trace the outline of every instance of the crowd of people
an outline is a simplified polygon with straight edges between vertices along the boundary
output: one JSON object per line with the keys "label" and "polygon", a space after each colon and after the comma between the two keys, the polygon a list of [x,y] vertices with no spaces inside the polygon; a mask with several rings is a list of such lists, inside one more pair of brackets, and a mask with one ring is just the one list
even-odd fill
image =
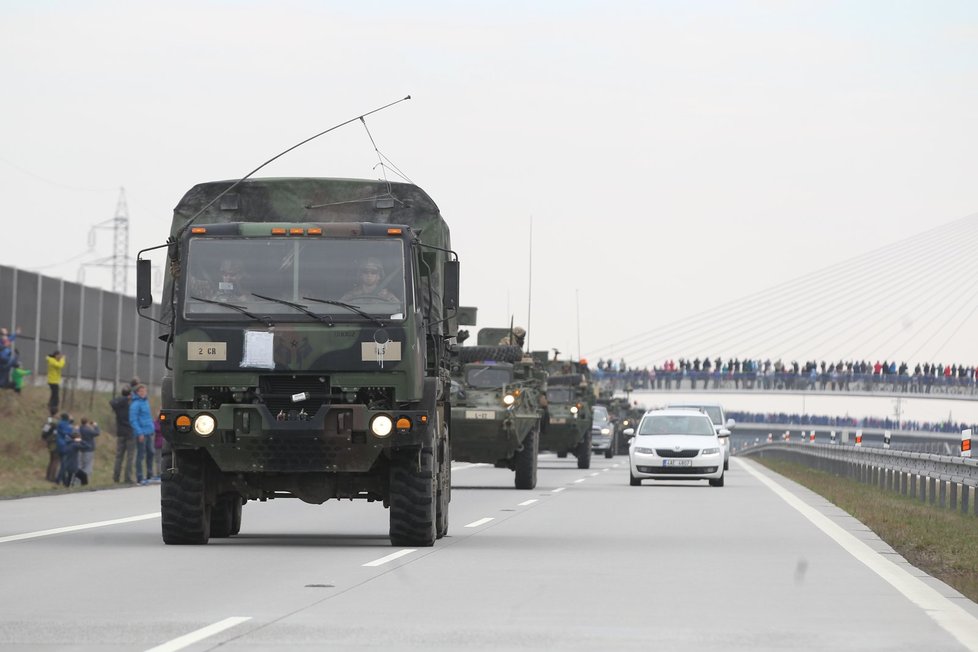
{"label": "crowd of people", "polygon": [[889,418],[878,418],[872,417],[860,418],[790,413],[760,413],[727,411],[726,416],[734,419],[737,423],[749,424],[795,425],[840,428],[870,428],[911,431],[957,433],[969,428],[978,433],[978,425],[948,421],[930,422],[911,420],[897,420]]}
{"label": "crowd of people", "polygon": [[[49,390],[46,417],[41,429],[41,438],[47,447],[49,454],[45,475],[46,481],[65,486],[86,485],[92,480],[95,462],[96,439],[102,434],[98,423],[84,415],[77,423],[69,412],[63,411],[61,387],[68,360],[61,350],[53,350],[46,358],[46,379]],[[116,447],[112,481],[119,483],[145,485],[160,481],[162,438],[158,420],[154,419],[149,404],[147,387],[135,376],[109,403],[116,420]],[[19,394],[23,388],[24,380],[31,372],[21,366],[15,343],[21,329],[0,328],[0,389],[10,389]]]}
{"label": "crowd of people", "polygon": [[912,368],[905,362],[887,361],[815,361],[786,363],[781,360],[703,358],[667,360],[660,366],[639,368],[627,367],[623,359],[618,362],[599,360],[595,376],[600,381],[605,381],[616,389],[709,389],[856,391],[891,391],[911,393],[953,393],[978,394],[978,366],[960,364],[918,363]]}

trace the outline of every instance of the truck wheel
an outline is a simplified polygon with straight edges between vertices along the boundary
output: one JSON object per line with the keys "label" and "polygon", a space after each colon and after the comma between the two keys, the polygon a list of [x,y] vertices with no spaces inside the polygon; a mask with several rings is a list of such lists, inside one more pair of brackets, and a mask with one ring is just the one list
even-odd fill
{"label": "truck wheel", "polygon": [[562,459],[567,457],[569,452],[565,451],[558,451],[557,454],[556,454],[558,458]]}
{"label": "truck wheel", "polygon": [[435,523],[437,514],[437,475],[434,469],[434,454],[430,445],[422,449],[420,455],[415,450],[392,452],[390,469],[389,496],[390,510],[390,539],[393,546],[426,547],[432,546],[437,536]]}
{"label": "truck wheel", "polygon": [[450,445],[447,435],[442,441],[438,479],[436,526],[436,538],[440,539],[447,534],[449,518],[449,505],[451,498],[451,466]]}
{"label": "truck wheel", "polygon": [[577,454],[577,467],[580,469],[589,469],[590,467],[592,453],[591,444],[591,435],[589,431],[584,439],[580,442]]}
{"label": "truck wheel", "polygon": [[206,456],[200,451],[180,451],[176,460],[177,468],[173,469],[173,452],[165,449],[162,455],[162,465],[165,470],[161,478],[161,516],[163,541],[167,544],[188,544],[195,545],[206,544],[210,538],[211,508],[206,499]]}
{"label": "truck wheel", "polygon": [[526,436],[523,442],[523,448],[516,453],[515,468],[515,489],[535,489],[537,482],[537,465],[539,440],[537,430],[531,430]]}
{"label": "truck wheel", "polygon": [[211,509],[210,534],[211,538],[225,538],[237,534],[240,530],[242,500],[238,494],[226,494],[219,498],[216,505]]}

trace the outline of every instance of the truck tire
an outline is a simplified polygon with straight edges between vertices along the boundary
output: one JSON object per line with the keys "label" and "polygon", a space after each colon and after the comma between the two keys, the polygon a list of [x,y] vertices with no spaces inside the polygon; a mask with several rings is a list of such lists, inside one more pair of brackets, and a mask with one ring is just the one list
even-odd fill
{"label": "truck tire", "polygon": [[592,453],[591,444],[591,433],[589,431],[579,444],[577,454],[577,467],[580,469],[589,469],[590,467]]}
{"label": "truck tire", "polygon": [[433,545],[437,537],[436,525],[438,496],[434,452],[430,443],[419,452],[415,450],[401,451],[394,451],[391,456],[389,489],[390,519],[390,539],[393,546],[428,547]]}
{"label": "truck tire", "polygon": [[206,544],[210,538],[211,508],[207,501],[206,483],[207,469],[207,459],[202,451],[180,451],[176,459],[177,469],[173,468],[173,452],[165,447],[162,456],[162,465],[165,470],[161,478],[161,512],[162,534],[164,543],[171,545],[199,545]]}
{"label": "truck tire", "polygon": [[447,534],[449,519],[449,505],[451,498],[451,467],[450,442],[447,434],[443,437],[440,449],[439,464],[436,522],[436,539],[442,538]]}
{"label": "truck tire", "polygon": [[523,448],[516,453],[515,466],[515,489],[535,489],[537,482],[538,455],[539,439],[537,431],[534,429],[527,434],[523,442]]}
{"label": "truck tire", "polygon": [[521,360],[523,355],[521,347],[517,346],[467,346],[459,348],[460,361],[463,363],[480,362],[489,360],[499,362],[517,362]]}
{"label": "truck tire", "polygon": [[211,538],[225,538],[237,534],[240,530],[242,502],[240,495],[236,494],[226,494],[219,498],[216,505],[211,509],[210,532]]}
{"label": "truck tire", "polygon": [[565,451],[558,451],[556,455],[558,458],[562,459],[567,457],[569,452]]}

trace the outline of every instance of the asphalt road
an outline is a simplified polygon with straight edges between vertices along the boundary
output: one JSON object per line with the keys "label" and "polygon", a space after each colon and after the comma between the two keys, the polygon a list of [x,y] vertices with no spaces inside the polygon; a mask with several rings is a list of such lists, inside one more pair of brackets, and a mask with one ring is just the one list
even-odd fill
{"label": "asphalt road", "polygon": [[158,485],[0,502],[0,650],[151,650],[381,649],[796,650],[978,650],[978,606],[908,565],[862,525],[813,494],[749,462],[734,458],[723,489],[702,483],[651,483],[629,488],[626,458],[595,459],[591,470],[577,470],[574,460],[541,454],[538,488],[515,491],[511,472],[478,465],[456,464],[449,536],[427,549],[392,548],[387,538],[387,512],[378,504],[334,501],[318,507],[287,499],[245,505],[241,535],[202,546],[164,546],[160,537]]}

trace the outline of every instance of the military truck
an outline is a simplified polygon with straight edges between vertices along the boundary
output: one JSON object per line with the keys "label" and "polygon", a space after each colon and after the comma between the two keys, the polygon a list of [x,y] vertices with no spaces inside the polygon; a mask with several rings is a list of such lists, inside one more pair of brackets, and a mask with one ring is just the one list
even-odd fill
{"label": "military truck", "polygon": [[[212,537],[227,537],[240,531],[242,502],[290,497],[318,505],[332,498],[377,501],[389,509],[391,543],[396,546],[430,546],[447,532],[450,494],[449,395],[458,294],[458,261],[450,246],[450,231],[433,200],[414,184],[331,178],[267,178],[203,183],[191,188],[176,206],[166,247],[169,266],[159,320],[167,345],[160,420],[164,439],[161,499],[163,540],[168,544],[204,544]],[[141,313],[152,306],[150,287],[151,262],[141,256],[137,264],[137,303]]]}
{"label": "military truck", "polygon": [[515,471],[514,485],[518,489],[534,489],[537,481],[537,458],[542,420],[544,409],[540,400],[546,378],[531,357],[525,359],[520,346],[497,344],[509,329],[481,329],[478,341],[493,343],[459,348],[460,363],[454,376],[457,386],[452,402],[451,431],[453,460],[493,464],[498,468],[508,468]]}
{"label": "military truck", "polygon": [[[583,361],[562,361],[552,360],[548,362],[547,397],[549,421],[541,437],[540,449],[555,451],[559,458],[566,458],[569,452],[576,456],[578,469],[589,469],[592,451],[591,446],[592,412],[595,396],[587,363]],[[546,352],[539,352],[545,357]]]}

